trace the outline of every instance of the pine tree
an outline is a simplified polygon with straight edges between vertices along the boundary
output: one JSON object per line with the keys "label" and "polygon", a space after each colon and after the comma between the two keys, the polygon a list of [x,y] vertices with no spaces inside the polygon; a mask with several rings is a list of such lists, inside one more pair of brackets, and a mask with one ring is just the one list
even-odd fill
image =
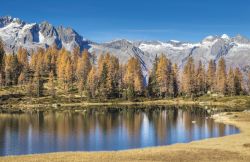
{"label": "pine tree", "polygon": [[207,82],[207,86],[208,90],[212,92],[215,91],[216,87],[216,64],[214,60],[210,60],[209,63],[207,71],[207,76],[206,74],[207,78],[206,80]]}
{"label": "pine tree", "polygon": [[226,94],[227,92],[227,85],[226,83],[227,79],[226,66],[224,58],[221,58],[219,61],[217,71],[217,76],[216,74],[217,80],[216,78],[217,82],[217,91],[222,94]]}

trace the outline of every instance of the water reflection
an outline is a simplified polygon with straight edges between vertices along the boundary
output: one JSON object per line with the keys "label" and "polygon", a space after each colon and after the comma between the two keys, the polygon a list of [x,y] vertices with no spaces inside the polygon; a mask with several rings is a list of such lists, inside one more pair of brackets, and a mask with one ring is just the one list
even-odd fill
{"label": "water reflection", "polygon": [[[166,108],[162,107],[156,109],[152,107],[144,109],[126,109],[126,111],[117,111],[120,109],[107,109],[103,112],[96,111],[93,109],[87,112],[46,112],[19,114],[0,114],[0,155],[9,155],[54,152],[59,151],[82,151],[117,150],[142,147],[164,145],[201,139],[205,138],[222,136],[239,132],[239,130],[233,126],[216,123],[211,119],[206,117],[206,113],[201,109],[196,108],[190,109]],[[196,121],[195,125],[192,121]]]}

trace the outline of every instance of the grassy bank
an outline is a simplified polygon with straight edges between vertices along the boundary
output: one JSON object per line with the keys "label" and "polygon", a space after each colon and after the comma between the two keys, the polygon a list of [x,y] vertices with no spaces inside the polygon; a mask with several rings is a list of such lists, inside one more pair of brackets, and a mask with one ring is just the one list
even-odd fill
{"label": "grassy bank", "polygon": [[168,146],[156,147],[130,150],[122,151],[100,152],[72,152],[54,153],[35,155],[15,156],[5,157],[1,157],[0,161],[7,161],[12,162],[21,161],[32,162],[30,161],[43,162],[52,161],[56,162],[73,161],[71,162],[94,161],[118,161],[122,162],[141,161],[145,162],[156,161],[162,162],[165,161],[228,161],[250,161],[250,112],[239,112],[237,113],[224,113],[214,116],[216,121],[235,125],[241,130],[240,134],[233,135],[217,138],[212,138],[199,141],[195,141],[190,143],[184,144],[176,144]]}
{"label": "grassy bank", "polygon": [[56,109],[60,108],[61,109],[69,107],[85,108],[89,106],[124,106],[143,105],[147,106],[154,105],[167,105],[171,106],[176,105],[196,105],[201,106],[205,108],[207,107],[211,108],[212,107],[218,109],[223,109],[225,108],[235,110],[243,110],[250,107],[250,96],[236,96],[228,97],[230,96],[220,97],[213,97],[208,95],[196,98],[194,100],[187,98],[182,97],[169,99],[158,99],[138,98],[134,101],[129,101],[122,99],[114,99],[110,100],[102,101],[96,99],[88,100],[85,98],[82,99],[78,94],[64,95],[59,93],[55,99],[50,96],[38,97],[40,98],[25,95],[22,88],[18,87],[10,87],[12,88],[0,89],[0,110],[13,111],[21,111],[44,110]]}

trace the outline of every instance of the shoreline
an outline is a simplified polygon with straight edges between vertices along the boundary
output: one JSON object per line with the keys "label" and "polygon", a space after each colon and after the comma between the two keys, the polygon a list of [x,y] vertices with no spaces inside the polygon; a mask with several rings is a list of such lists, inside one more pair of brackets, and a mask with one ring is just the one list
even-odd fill
{"label": "shoreline", "polygon": [[11,162],[18,161],[46,161],[71,161],[75,162],[82,161],[126,161],[250,161],[250,114],[249,110],[244,112],[224,113],[213,115],[214,121],[233,125],[240,129],[240,133],[223,137],[203,139],[204,140],[189,142],[191,143],[183,143],[175,144],[167,146],[161,146],[145,148],[128,150],[119,151],[101,152],[62,152],[54,153],[38,154],[15,156],[10,156],[0,157],[0,161],[7,161]]}
{"label": "shoreline", "polygon": [[111,107],[115,108],[116,107],[121,106],[121,108],[125,107],[136,106],[140,107],[150,106],[197,106],[203,108],[207,110],[216,111],[223,111],[227,110],[234,111],[242,111],[250,107],[250,96],[242,96],[240,97],[223,97],[218,99],[212,98],[199,98],[194,101],[190,99],[177,98],[173,99],[169,99],[147,100],[143,100],[136,102],[129,101],[123,100],[119,100],[115,101],[109,100],[106,102],[91,102],[87,101],[75,102],[67,102],[66,103],[67,99],[62,100],[65,102],[53,100],[48,100],[51,98],[27,98],[23,100],[15,102],[9,101],[2,102],[2,105],[0,105],[0,112],[28,112],[39,111],[62,110],[69,110],[70,108],[80,110],[85,110],[91,107],[95,106],[101,109],[107,107]]}

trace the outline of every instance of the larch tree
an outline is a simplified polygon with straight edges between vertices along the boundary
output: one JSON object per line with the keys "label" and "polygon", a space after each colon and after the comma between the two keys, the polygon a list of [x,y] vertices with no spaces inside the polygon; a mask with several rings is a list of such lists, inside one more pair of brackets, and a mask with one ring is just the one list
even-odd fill
{"label": "larch tree", "polygon": [[196,83],[196,93],[199,95],[203,95],[205,93],[206,89],[206,82],[205,78],[206,76],[205,69],[201,61],[200,60],[198,66],[196,70],[196,75],[195,79]]}
{"label": "larch tree", "polygon": [[157,82],[159,87],[159,91],[160,95],[159,96],[163,97],[167,97],[170,93],[171,74],[172,72],[172,65],[169,59],[167,59],[165,55],[161,55],[159,59],[159,60],[156,73],[157,77]]}
{"label": "larch tree", "polygon": [[236,67],[234,71],[234,81],[235,91],[235,95],[239,95],[242,94],[244,89],[243,84],[243,75],[240,69],[238,68],[240,67]]}
{"label": "larch tree", "polygon": [[51,97],[54,98],[56,97],[56,93],[55,82],[56,81],[55,76],[53,70],[49,73],[48,88],[48,90]]}
{"label": "larch tree", "polygon": [[41,97],[43,94],[44,83],[40,73],[41,72],[39,68],[37,68],[35,72],[33,82],[34,86],[35,94],[37,97]]}
{"label": "larch tree", "polygon": [[18,50],[17,54],[18,64],[18,71],[19,75],[18,80],[18,84],[25,84],[28,79],[29,67],[28,57],[28,53],[27,50],[21,47]]}
{"label": "larch tree", "polygon": [[227,90],[228,94],[232,96],[235,95],[236,90],[235,87],[235,78],[234,71],[232,67],[231,66],[228,73],[227,82]]}
{"label": "larch tree", "polygon": [[5,54],[4,48],[1,38],[0,40],[0,87],[3,86],[4,86],[5,82],[4,68],[4,64]]}
{"label": "larch tree", "polygon": [[107,54],[105,60],[105,61],[107,64],[108,71],[107,78],[107,86],[108,96],[109,98],[113,98],[118,96],[119,88],[118,90],[119,76],[119,62],[118,58],[117,58],[113,56],[109,56],[111,55]]}
{"label": "larch tree", "polygon": [[171,75],[170,90],[170,95],[173,97],[177,97],[179,93],[179,81],[178,77],[179,78],[178,74],[179,72],[178,65],[176,64],[174,64],[172,68]]}
{"label": "larch tree", "polygon": [[217,79],[216,78],[217,84],[216,82],[217,86],[217,91],[222,94],[226,94],[227,92],[227,77],[226,66],[225,59],[223,58],[221,58],[218,63],[218,65],[216,77]]}
{"label": "larch tree", "polygon": [[248,93],[250,96],[250,72],[249,70],[247,78],[247,83]]}
{"label": "larch tree", "polygon": [[70,58],[69,60],[68,58],[65,69],[66,86],[67,92],[68,92],[72,91],[73,87],[74,76],[73,73],[74,75],[73,69],[73,65]]}
{"label": "larch tree", "polygon": [[126,85],[127,91],[127,95],[128,99],[134,99],[135,96],[141,95],[141,94],[143,90],[144,85],[143,84],[143,77],[141,67],[141,65],[138,59],[133,57],[129,59],[126,67],[126,71],[124,77],[124,81]]}
{"label": "larch tree", "polygon": [[193,98],[195,94],[196,85],[194,84],[196,83],[195,80],[195,68],[194,61],[192,57],[189,57],[187,62],[185,66],[184,67],[182,75],[182,89],[183,93],[187,95],[192,97]]}
{"label": "larch tree", "polygon": [[87,50],[84,50],[82,54],[82,57],[79,59],[78,60],[76,72],[78,85],[78,90],[82,97],[82,92],[87,89],[86,88],[87,79],[88,75],[91,69],[90,55]]}
{"label": "larch tree", "polygon": [[61,49],[59,53],[59,56],[57,60],[57,74],[58,80],[60,85],[62,85],[64,90],[66,90],[67,86],[66,88],[67,85],[66,70],[67,63],[69,60],[70,59],[69,54],[65,49]]}
{"label": "larch tree", "polygon": [[96,70],[96,67],[92,66],[92,68],[89,74],[87,79],[87,83],[88,87],[87,88],[89,93],[88,93],[90,98],[95,98],[96,96],[96,92],[98,84],[98,78]]}
{"label": "larch tree", "polygon": [[148,91],[148,95],[151,97],[156,97],[159,91],[159,88],[157,82],[157,74],[156,74],[158,63],[159,60],[157,55],[156,55],[154,60],[152,70],[150,72],[148,82],[148,88],[147,86]]}
{"label": "larch tree", "polygon": [[216,64],[214,60],[210,60],[208,66],[206,77],[207,87],[209,91],[214,92],[216,88]]}

